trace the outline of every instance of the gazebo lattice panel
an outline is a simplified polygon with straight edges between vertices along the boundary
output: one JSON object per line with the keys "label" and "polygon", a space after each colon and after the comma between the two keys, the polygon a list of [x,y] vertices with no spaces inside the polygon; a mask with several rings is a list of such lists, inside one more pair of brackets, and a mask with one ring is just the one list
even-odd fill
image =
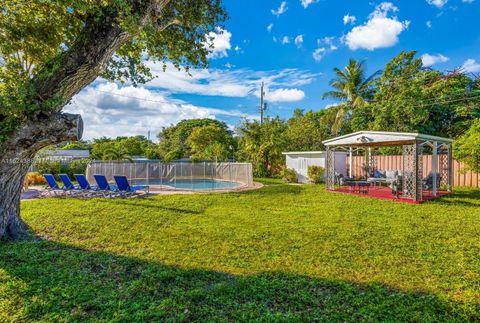
{"label": "gazebo lattice panel", "polygon": [[334,189],[335,179],[335,152],[331,149],[327,149],[326,156],[326,166],[327,170],[326,179],[326,183],[327,189]]}
{"label": "gazebo lattice panel", "polygon": [[403,148],[403,193],[404,197],[410,198],[412,199],[416,198],[416,175],[415,177],[416,171],[416,145],[404,145]]}
{"label": "gazebo lattice panel", "polygon": [[372,175],[372,174],[376,169],[376,161],[375,154],[373,149],[370,149],[367,153],[367,162],[368,164],[366,169],[367,171],[366,177],[367,175],[367,177]]}
{"label": "gazebo lattice panel", "polygon": [[448,185],[449,165],[448,160],[448,155],[447,153],[443,153],[438,155],[439,163],[439,168],[440,184],[446,186]]}
{"label": "gazebo lattice panel", "polygon": [[417,144],[413,146],[415,146],[416,154],[416,173],[417,173],[416,177],[417,181],[416,190],[416,199],[417,201],[421,201],[423,196],[422,197],[423,189],[423,147],[419,144]]}

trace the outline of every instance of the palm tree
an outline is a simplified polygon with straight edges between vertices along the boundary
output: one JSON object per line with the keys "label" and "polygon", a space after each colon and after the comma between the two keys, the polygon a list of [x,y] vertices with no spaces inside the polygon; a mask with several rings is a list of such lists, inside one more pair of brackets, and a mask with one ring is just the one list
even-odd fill
{"label": "palm tree", "polygon": [[365,66],[364,61],[358,61],[354,59],[350,59],[347,66],[342,70],[338,68],[334,68],[335,78],[330,81],[330,86],[336,90],[329,91],[323,94],[322,98],[332,98],[342,102],[332,129],[335,134],[337,134],[344,124],[345,116],[354,109],[364,106],[372,99],[374,91],[373,83],[381,71],[378,71],[368,77],[365,76]]}

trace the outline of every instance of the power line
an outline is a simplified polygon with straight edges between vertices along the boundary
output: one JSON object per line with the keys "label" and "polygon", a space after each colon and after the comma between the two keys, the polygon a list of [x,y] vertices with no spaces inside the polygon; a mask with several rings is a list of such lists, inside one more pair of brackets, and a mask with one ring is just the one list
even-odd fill
{"label": "power line", "polygon": [[[142,101],[165,104],[167,102],[156,100],[143,98],[139,97],[131,96],[126,95],[112,92],[99,90],[93,88],[93,90],[99,92],[117,96],[134,99]],[[172,104],[179,105],[181,104],[169,102]]]}
{"label": "power line", "polygon": [[[480,93],[469,96],[467,95],[463,97],[452,100],[446,101],[438,100],[440,101],[435,101],[436,99],[427,100],[426,103],[421,104],[412,106],[410,107],[420,107],[431,106],[440,104],[444,104],[462,101],[464,100],[468,100],[476,98],[480,98]],[[112,92],[95,89],[92,89],[95,91],[116,96],[118,96],[137,100],[156,103],[161,103],[163,104],[167,102],[161,101],[157,100],[149,99],[121,94]],[[461,94],[459,90],[458,95],[448,95],[443,97],[442,99],[447,99],[451,97],[455,97]],[[180,104],[174,103],[170,103],[175,105],[182,106]],[[371,101],[375,103],[379,101]]]}

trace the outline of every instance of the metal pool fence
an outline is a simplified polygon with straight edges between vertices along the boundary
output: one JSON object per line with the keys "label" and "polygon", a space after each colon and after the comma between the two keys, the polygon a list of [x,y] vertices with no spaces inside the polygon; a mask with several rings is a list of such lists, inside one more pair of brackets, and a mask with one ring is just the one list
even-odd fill
{"label": "metal pool fence", "polygon": [[[192,182],[201,180],[224,181],[239,183],[239,186],[249,186],[253,185],[253,176],[252,165],[249,163],[230,163],[200,162],[196,163],[190,162],[165,163],[154,161],[139,162],[117,161],[93,161],[87,166],[86,175],[90,182],[94,182],[93,174],[98,174],[105,175],[109,182],[114,182],[114,175],[122,175],[126,176],[132,184],[140,184],[166,186],[171,186],[175,187],[177,181],[188,182]],[[214,187],[205,189],[216,189]]]}

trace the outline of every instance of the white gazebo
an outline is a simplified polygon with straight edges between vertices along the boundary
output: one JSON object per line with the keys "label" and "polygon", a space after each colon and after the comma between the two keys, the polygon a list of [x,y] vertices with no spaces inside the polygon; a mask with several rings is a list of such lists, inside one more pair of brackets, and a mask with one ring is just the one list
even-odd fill
{"label": "white gazebo", "polygon": [[431,173],[430,173],[432,185],[431,190],[431,195],[436,197],[440,188],[439,185],[444,186],[449,193],[451,191],[452,181],[452,146],[453,140],[445,138],[416,133],[391,132],[373,131],[361,131],[323,141],[327,149],[326,166],[326,186],[328,190],[335,190],[335,186],[338,182],[335,175],[335,151],[349,151],[349,177],[352,177],[352,158],[353,154],[365,153],[365,163],[366,177],[372,176],[372,173],[377,170],[375,164],[375,153],[377,148],[381,147],[394,146],[401,147],[403,158],[403,166],[401,180],[402,194],[402,198],[410,199],[414,201],[423,201],[423,154],[424,150],[431,151],[432,157]]}

